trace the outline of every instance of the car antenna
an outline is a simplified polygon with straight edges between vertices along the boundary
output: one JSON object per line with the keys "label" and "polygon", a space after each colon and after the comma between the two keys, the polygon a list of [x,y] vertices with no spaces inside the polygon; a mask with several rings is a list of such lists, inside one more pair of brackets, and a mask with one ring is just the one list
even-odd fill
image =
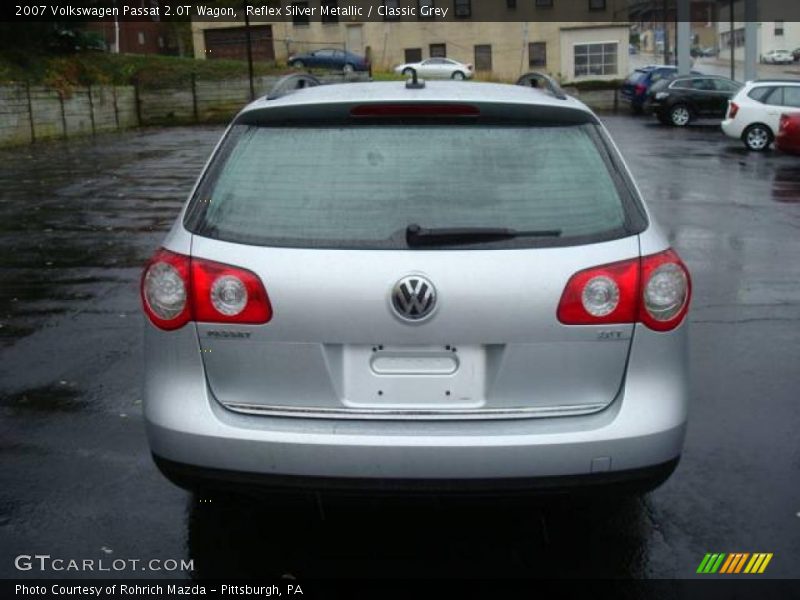
{"label": "car antenna", "polygon": [[412,68],[411,79],[407,80],[406,85],[406,89],[425,89],[425,80],[419,80],[418,77],[417,70]]}

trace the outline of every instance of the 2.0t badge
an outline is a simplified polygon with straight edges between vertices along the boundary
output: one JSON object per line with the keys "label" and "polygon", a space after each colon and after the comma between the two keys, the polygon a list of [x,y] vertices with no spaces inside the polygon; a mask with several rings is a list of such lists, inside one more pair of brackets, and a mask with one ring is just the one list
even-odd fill
{"label": "2.0t badge", "polygon": [[391,300],[392,306],[398,316],[402,319],[413,322],[423,320],[431,316],[436,306],[437,298],[436,290],[432,283],[424,277],[417,275],[411,275],[399,280],[392,289]]}

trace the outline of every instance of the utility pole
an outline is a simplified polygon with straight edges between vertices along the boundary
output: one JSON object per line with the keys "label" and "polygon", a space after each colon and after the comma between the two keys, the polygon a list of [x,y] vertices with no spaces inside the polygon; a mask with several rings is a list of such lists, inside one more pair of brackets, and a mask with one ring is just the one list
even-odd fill
{"label": "utility pole", "polygon": [[734,4],[735,0],[729,0],[729,7],[730,11],[729,20],[729,30],[730,52],[730,79],[735,81],[735,46],[734,23]]}
{"label": "utility pole", "polygon": [[[115,37],[114,53],[119,55],[120,51],[119,45],[120,43],[120,29],[118,16],[115,15],[114,19]],[[115,9],[117,4],[116,0],[114,1]]]}
{"label": "utility pole", "polygon": [[669,50],[670,46],[669,42],[668,21],[668,0],[663,0],[662,9],[663,7],[662,22],[663,31],[664,53],[664,65],[672,64],[669,59]]}
{"label": "utility pole", "polygon": [[247,9],[248,7],[248,0],[244,1],[245,24],[247,57],[248,67],[250,101],[255,100],[254,79],[252,49],[252,43],[250,25],[250,21]]}

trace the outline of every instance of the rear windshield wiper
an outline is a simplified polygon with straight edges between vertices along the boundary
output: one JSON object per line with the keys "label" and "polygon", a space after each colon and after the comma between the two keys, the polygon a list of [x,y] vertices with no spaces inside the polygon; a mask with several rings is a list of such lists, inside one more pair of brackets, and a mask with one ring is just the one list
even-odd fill
{"label": "rear windshield wiper", "polygon": [[561,229],[539,230],[519,230],[497,227],[467,227],[445,228],[424,228],[417,224],[410,224],[406,229],[406,241],[409,247],[468,244],[473,243],[482,243],[506,240],[522,237],[559,237],[562,233]]}

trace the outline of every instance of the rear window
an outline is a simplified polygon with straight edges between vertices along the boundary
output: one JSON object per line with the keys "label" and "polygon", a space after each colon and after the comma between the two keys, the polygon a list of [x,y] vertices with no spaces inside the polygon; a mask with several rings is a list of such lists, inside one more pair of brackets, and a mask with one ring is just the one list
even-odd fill
{"label": "rear window", "polygon": [[638,83],[644,80],[648,73],[640,70],[636,70],[629,75],[627,79],[629,83]]}
{"label": "rear window", "polygon": [[558,239],[521,238],[481,244],[480,248],[555,245],[613,239],[632,233],[633,223],[625,204],[635,202],[627,186],[617,172],[594,125],[534,126],[422,125],[366,125],[298,127],[235,125],[201,184],[185,221],[188,228],[199,235],[229,241],[266,246],[392,249],[406,248],[405,231],[409,223],[428,228],[475,227],[501,227],[519,230],[562,230]]}
{"label": "rear window", "polygon": [[749,91],[748,96],[752,99],[758,102],[764,103],[765,99],[777,88],[768,86],[761,87],[755,87]]}

